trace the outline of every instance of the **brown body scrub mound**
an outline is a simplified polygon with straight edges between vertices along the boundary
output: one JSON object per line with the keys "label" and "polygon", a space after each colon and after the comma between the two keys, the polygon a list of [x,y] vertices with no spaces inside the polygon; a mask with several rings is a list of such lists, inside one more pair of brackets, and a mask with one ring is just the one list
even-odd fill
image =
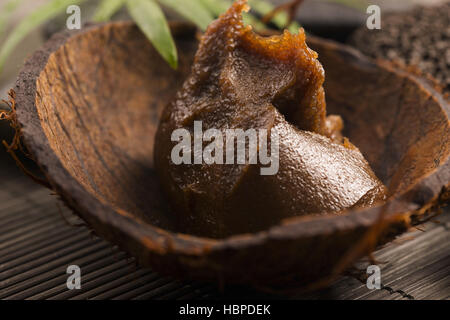
{"label": "brown body scrub mound", "polygon": [[[265,38],[257,35],[242,23],[241,14],[247,7],[246,1],[240,0],[208,28],[197,52],[192,72],[175,98],[164,110],[156,137],[155,152],[155,165],[162,184],[175,210],[177,223],[180,231],[197,235],[212,237],[223,237],[239,233],[261,231],[287,217],[310,214],[337,213],[349,208],[369,206],[385,198],[385,188],[375,175],[358,149],[340,135],[342,121],[336,116],[327,117],[323,84],[324,72],[315,52],[306,47],[304,30],[295,35],[286,32],[282,35]],[[172,160],[172,152],[177,143],[172,140],[172,133],[177,129],[183,128],[189,130],[191,141],[195,140],[195,121],[201,121],[202,130],[217,129],[225,137],[228,129],[257,130],[267,130],[268,150],[277,144],[279,152],[277,173],[264,176],[261,169],[268,166],[260,164],[250,164],[248,157],[244,164],[202,164],[175,164]],[[217,140],[209,142],[201,142],[203,147]],[[249,154],[249,142],[244,146]]]}

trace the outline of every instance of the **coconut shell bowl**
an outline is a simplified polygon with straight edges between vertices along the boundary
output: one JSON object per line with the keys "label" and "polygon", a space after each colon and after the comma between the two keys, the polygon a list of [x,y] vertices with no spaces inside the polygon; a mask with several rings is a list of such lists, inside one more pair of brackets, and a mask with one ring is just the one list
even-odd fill
{"label": "coconut shell bowl", "polygon": [[88,26],[78,31],[66,31],[55,35],[27,61],[19,76],[11,99],[15,106],[14,120],[23,143],[42,171],[49,186],[94,232],[134,256],[140,264],[174,277],[226,284],[241,284],[255,287],[288,290],[292,288],[310,288],[325,284],[336,275],[350,267],[357,259],[370,254],[374,249],[438,213],[440,207],[448,201],[450,176],[449,103],[429,81],[386,63],[373,61],[351,48],[312,36],[308,37],[308,45],[317,52],[326,72],[325,85],[328,113],[341,115],[345,123],[344,133],[362,152],[377,175],[389,189],[390,195],[385,204],[365,209],[351,210],[339,215],[331,214],[290,218],[259,233],[237,235],[222,239],[203,238],[178,232],[172,222],[170,204],[160,189],[153,163],[154,139],[162,109],[174,97],[190,70],[198,44],[195,28],[183,25],[171,25],[179,53],[179,68],[175,71],[167,65],[135,25],[128,22],[115,22],[107,24]]}

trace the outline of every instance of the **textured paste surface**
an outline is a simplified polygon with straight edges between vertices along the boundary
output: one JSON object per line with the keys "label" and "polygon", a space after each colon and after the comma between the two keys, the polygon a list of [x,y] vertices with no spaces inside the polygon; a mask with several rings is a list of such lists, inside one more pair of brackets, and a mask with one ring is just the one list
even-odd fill
{"label": "textured paste surface", "polygon": [[[342,120],[335,116],[326,117],[326,108],[323,84],[325,77],[323,67],[317,59],[317,54],[306,46],[304,30],[295,35],[286,32],[281,35],[267,38],[258,36],[247,26],[242,24],[241,13],[247,9],[246,1],[236,1],[229,11],[212,23],[204,35],[196,55],[192,72],[175,98],[164,110],[156,137],[155,154],[155,165],[161,181],[176,214],[178,225],[181,231],[198,235],[213,237],[222,237],[239,233],[261,231],[287,217],[309,214],[337,213],[354,206],[368,206],[384,198],[385,188],[375,175],[358,149],[341,136]],[[193,142],[194,121],[202,121],[204,131],[211,128],[220,130],[224,136],[227,129],[264,129],[279,135],[279,172],[271,176],[261,176],[259,164],[187,164],[175,165],[171,160],[171,151],[176,143],[171,141],[172,132],[179,128],[187,128],[191,133]]]}

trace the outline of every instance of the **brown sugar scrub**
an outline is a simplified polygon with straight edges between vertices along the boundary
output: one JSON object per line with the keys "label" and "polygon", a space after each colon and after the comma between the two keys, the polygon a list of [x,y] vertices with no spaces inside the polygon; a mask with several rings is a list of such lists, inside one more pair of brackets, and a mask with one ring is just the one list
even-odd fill
{"label": "brown sugar scrub", "polygon": [[[179,230],[190,234],[218,238],[240,233],[262,231],[288,217],[311,214],[338,213],[350,208],[370,206],[385,199],[386,189],[376,176],[359,150],[339,133],[343,125],[340,117],[326,115],[325,93],[322,85],[325,78],[323,67],[317,59],[318,55],[307,47],[303,29],[297,36],[286,31],[281,36],[262,37],[254,33],[250,26],[244,26],[241,15],[248,7],[245,0],[239,0],[216,21],[211,24],[202,38],[191,73],[174,99],[164,110],[156,136],[155,153],[155,165],[162,185],[174,210]],[[194,124],[201,120],[203,130],[216,129],[225,136],[225,131],[231,129],[266,129],[270,145],[274,132],[279,138],[278,172],[272,175],[261,175],[261,164],[231,164],[211,163],[191,164],[187,163],[175,164],[171,159],[172,150],[177,143],[172,141],[172,133],[179,128],[187,129],[194,141]]]}

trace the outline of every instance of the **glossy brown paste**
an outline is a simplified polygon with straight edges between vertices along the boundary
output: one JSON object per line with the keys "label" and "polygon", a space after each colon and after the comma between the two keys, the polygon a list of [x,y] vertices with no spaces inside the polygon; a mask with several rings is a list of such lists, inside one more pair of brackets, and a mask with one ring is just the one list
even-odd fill
{"label": "glossy brown paste", "polygon": [[[240,233],[262,231],[288,217],[310,214],[338,213],[355,206],[369,206],[385,197],[385,188],[375,175],[359,150],[339,134],[343,125],[339,116],[326,116],[325,94],[323,89],[324,71],[315,52],[306,47],[304,30],[295,35],[286,32],[280,36],[262,37],[254,33],[250,27],[242,24],[241,12],[248,9],[245,0],[239,0],[216,21],[211,24],[202,38],[194,63],[192,72],[175,98],[164,110],[156,138],[155,153],[155,165],[163,187],[170,201],[180,231],[207,237],[222,237]],[[194,121],[202,121],[203,132],[213,128],[225,133],[227,129],[267,129],[269,141],[273,132],[279,137],[279,169],[275,175],[261,175],[262,164],[174,164],[171,157],[172,151],[177,142],[170,140],[175,129],[186,128],[194,141]]]}

